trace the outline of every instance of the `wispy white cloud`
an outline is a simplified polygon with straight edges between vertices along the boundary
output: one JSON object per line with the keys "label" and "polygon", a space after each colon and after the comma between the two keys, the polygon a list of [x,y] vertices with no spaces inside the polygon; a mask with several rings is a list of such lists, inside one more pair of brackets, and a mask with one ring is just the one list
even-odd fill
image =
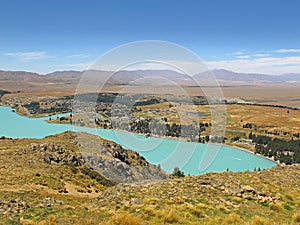
{"label": "wispy white cloud", "polygon": [[233,55],[242,55],[246,53],[243,51],[237,51],[239,52],[234,52]]}
{"label": "wispy white cloud", "polygon": [[250,55],[239,55],[237,56],[236,57],[236,58],[241,59],[246,59],[250,58]]}
{"label": "wispy white cloud", "polygon": [[46,52],[17,52],[13,53],[6,53],[3,55],[14,57],[20,60],[25,60],[23,61],[32,60],[38,60],[42,59],[46,57]]}
{"label": "wispy white cloud", "polygon": [[259,54],[254,54],[251,56],[256,57],[266,57],[270,56],[270,54],[266,54],[258,53]]}
{"label": "wispy white cloud", "polygon": [[74,59],[84,59],[90,57],[90,55],[86,54],[72,54],[74,55],[70,55],[65,58]]}
{"label": "wispy white cloud", "polygon": [[300,53],[300,49],[279,49],[275,51],[278,53]]}
{"label": "wispy white cloud", "polygon": [[247,59],[253,57],[259,58],[264,57],[272,57],[270,56],[275,54],[273,53],[300,53],[300,49],[296,48],[292,48],[288,49],[286,48],[283,48],[279,49],[271,50],[267,51],[261,50],[262,51],[257,51],[257,53],[251,53],[247,52],[244,50],[238,51],[231,54],[232,55],[236,57],[234,58],[241,59]]}
{"label": "wispy white cloud", "polygon": [[300,56],[293,56],[291,57],[268,57],[249,59],[222,60],[220,61],[206,61],[207,65],[214,69],[219,68],[226,69],[238,72],[257,73],[277,74],[288,73],[300,73]]}
{"label": "wispy white cloud", "polygon": [[75,63],[63,64],[59,66],[63,68],[66,69],[87,69],[91,67],[91,65],[95,62],[86,62],[84,63]]}

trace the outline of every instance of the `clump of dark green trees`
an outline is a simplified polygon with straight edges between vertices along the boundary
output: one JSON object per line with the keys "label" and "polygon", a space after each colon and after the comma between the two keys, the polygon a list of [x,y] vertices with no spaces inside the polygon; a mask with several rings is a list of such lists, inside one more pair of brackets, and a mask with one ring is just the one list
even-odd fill
{"label": "clump of dark green trees", "polygon": [[264,156],[269,157],[274,157],[274,160],[278,160],[282,163],[284,163],[288,165],[298,163],[300,163],[300,140],[288,140],[276,138],[268,137],[270,136],[256,135],[250,134],[249,138],[251,138],[255,144],[255,152]]}

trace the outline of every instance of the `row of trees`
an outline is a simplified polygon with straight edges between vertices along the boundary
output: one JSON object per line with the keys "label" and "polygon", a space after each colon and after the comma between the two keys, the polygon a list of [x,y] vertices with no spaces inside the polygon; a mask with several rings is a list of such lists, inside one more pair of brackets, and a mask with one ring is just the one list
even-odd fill
{"label": "row of trees", "polygon": [[[198,126],[194,125],[183,125],[175,123],[167,123],[163,118],[162,120],[156,119],[141,119],[133,122],[129,122],[129,123],[121,121],[114,121],[111,123],[111,127],[103,127],[106,128],[116,128],[121,130],[125,130],[130,132],[144,134],[149,136],[151,135],[156,135],[162,137],[179,137],[184,138],[190,141],[195,142],[206,143],[210,141],[216,143],[224,143],[227,137],[219,136],[213,136],[211,137],[207,135],[205,136],[201,136],[202,132],[206,131],[207,128],[211,126],[211,123],[205,123],[199,122]],[[101,123],[97,120],[94,121],[98,125]]]}
{"label": "row of trees", "polygon": [[[293,110],[299,110],[298,108],[294,107],[287,106],[281,105],[264,104],[260,103],[241,103],[233,102],[229,102],[226,100],[225,99],[225,103],[231,105],[229,104],[242,105],[246,105],[257,106],[272,107],[281,108]],[[286,112],[289,113],[289,111]]]}
{"label": "row of trees", "polygon": [[288,165],[295,163],[300,163],[300,140],[287,140],[276,138],[272,138],[267,136],[257,135],[250,134],[249,138],[251,138],[255,144],[255,152],[263,155],[269,157],[274,157],[275,160],[279,160],[282,163],[284,163]]}

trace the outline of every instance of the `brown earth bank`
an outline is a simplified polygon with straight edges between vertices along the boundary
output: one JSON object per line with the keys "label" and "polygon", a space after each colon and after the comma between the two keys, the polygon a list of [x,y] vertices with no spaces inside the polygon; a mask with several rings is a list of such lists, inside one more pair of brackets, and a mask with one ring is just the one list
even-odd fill
{"label": "brown earth bank", "polygon": [[[200,176],[177,178],[169,177],[157,167],[151,165],[136,153],[123,149],[115,143],[90,135],[67,132],[47,137],[43,139],[12,139],[4,138],[0,140],[0,224],[132,224],[300,224],[300,165],[289,166],[279,165],[269,170],[261,171],[233,173],[234,172],[212,173]],[[121,174],[116,171],[111,171],[115,176],[104,175],[103,168],[97,166],[99,158],[104,159],[99,163],[111,163],[116,168],[122,165]],[[118,175],[122,176],[123,181],[128,179],[135,182],[126,184],[115,179]],[[78,147],[78,143],[85,143],[86,138],[91,141],[83,146]],[[147,167],[147,172],[142,169]]]}

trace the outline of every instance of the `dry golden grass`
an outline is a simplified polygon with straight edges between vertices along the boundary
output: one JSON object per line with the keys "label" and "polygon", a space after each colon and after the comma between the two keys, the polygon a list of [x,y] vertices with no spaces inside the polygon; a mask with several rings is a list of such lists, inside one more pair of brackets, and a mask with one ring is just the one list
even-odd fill
{"label": "dry golden grass", "polygon": [[57,221],[55,216],[51,215],[50,217],[49,215],[49,225],[57,225]]}
{"label": "dry golden grass", "polygon": [[228,98],[241,98],[252,102],[269,104],[278,105],[284,105],[294,107],[300,107],[300,91],[299,93],[300,86],[299,84],[283,85],[279,84],[277,85],[274,84],[270,85],[264,85],[232,86],[222,87],[223,95]]}
{"label": "dry golden grass", "polygon": [[202,216],[203,218],[205,214],[202,208],[198,206],[194,206],[190,207],[191,214],[195,216],[201,218]]}
{"label": "dry golden grass", "polygon": [[300,212],[296,213],[293,217],[293,221],[298,224],[300,224]]}
{"label": "dry golden grass", "polygon": [[270,209],[274,210],[275,211],[282,211],[283,209],[282,205],[277,203],[270,203],[269,205]]}
{"label": "dry golden grass", "polygon": [[127,212],[119,212],[106,223],[108,225],[114,224],[115,225],[144,225],[145,223],[141,217],[139,216],[133,215]]}
{"label": "dry golden grass", "polygon": [[251,225],[269,225],[271,224],[269,220],[268,219],[257,216],[254,216],[252,220]]}
{"label": "dry golden grass", "polygon": [[231,214],[230,214],[226,217],[224,221],[226,225],[227,224],[240,224],[241,222],[241,217],[238,215],[234,213],[233,213]]}
{"label": "dry golden grass", "polygon": [[170,210],[168,214],[167,212],[167,215],[163,218],[163,222],[166,223],[174,223],[179,222],[179,218],[173,210]]}
{"label": "dry golden grass", "polygon": [[151,207],[149,206],[145,208],[144,211],[147,215],[151,216],[155,216],[156,214],[154,207]]}
{"label": "dry golden grass", "polygon": [[[255,124],[256,128],[252,130],[253,133],[266,135],[266,132],[279,133],[278,137],[290,139],[295,134],[300,133],[300,110],[294,110],[282,108],[265,106],[241,105],[232,104],[224,106],[227,115],[226,136],[228,140],[236,136],[247,137],[251,130],[242,127],[247,123]],[[184,105],[184,107],[180,107],[174,103],[172,107],[169,107],[170,103],[161,103],[152,105],[139,107],[143,110],[135,114],[147,118],[157,118],[166,117],[170,123],[180,123],[184,125],[195,124],[198,122],[211,123],[210,113],[211,115],[210,106],[202,106]],[[234,143],[235,146],[247,149],[253,151],[253,146],[238,143]],[[208,116],[197,117],[190,114],[196,111]],[[210,128],[206,128],[206,131],[201,133],[202,136],[210,134]],[[161,112],[148,112],[152,109],[159,109]],[[181,112],[178,114],[172,112],[175,111]]]}
{"label": "dry golden grass", "polygon": [[47,220],[48,221],[44,221],[44,220],[39,222],[35,222],[34,220],[25,219],[21,219],[20,222],[21,225],[47,225],[45,224],[50,225],[57,225],[56,217],[52,215],[50,215]]}
{"label": "dry golden grass", "polygon": [[228,126],[228,129],[241,130],[243,124],[250,123],[257,125],[257,130],[265,130],[272,131],[276,130],[280,132],[281,131],[296,133],[300,132],[300,110],[290,110],[282,108],[270,107],[259,106],[241,105],[227,105],[226,110],[229,118],[227,126]]}

